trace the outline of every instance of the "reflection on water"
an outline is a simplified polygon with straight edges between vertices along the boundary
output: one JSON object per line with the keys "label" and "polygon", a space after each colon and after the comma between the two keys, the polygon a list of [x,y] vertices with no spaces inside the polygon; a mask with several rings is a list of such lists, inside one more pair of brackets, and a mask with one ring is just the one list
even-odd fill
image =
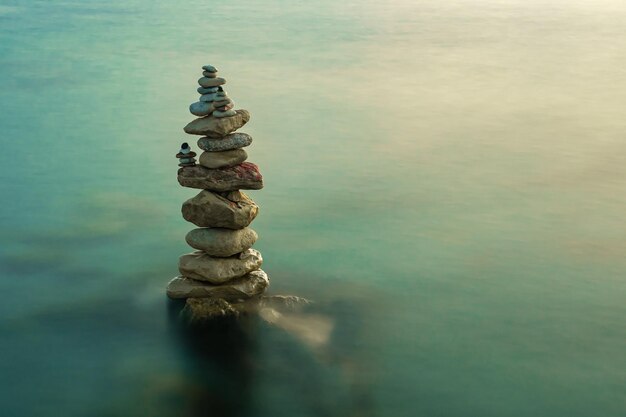
{"label": "reflection on water", "polygon": [[[366,330],[355,322],[338,318],[341,309],[335,304],[309,306],[297,312],[282,312],[282,320],[270,324],[259,315],[203,321],[189,321],[182,314],[183,302],[160,298],[139,304],[123,297],[118,299],[98,300],[82,303],[74,302],[56,310],[47,310],[5,323],[0,330],[9,342],[3,345],[3,354],[14,361],[31,363],[37,370],[29,379],[22,378],[20,370],[9,367],[3,377],[12,381],[3,394],[18,393],[37,380],[55,380],[56,384],[37,391],[39,401],[36,405],[10,401],[5,402],[8,415],[21,415],[39,410],[62,408],[70,415],[122,416],[148,413],[152,416],[230,416],[265,415],[277,407],[285,414],[343,416],[374,416],[373,383],[368,376],[376,372],[376,361],[366,360]],[[316,329],[305,324],[324,322],[323,331],[332,323],[333,330],[322,345],[319,337],[311,338]],[[153,320],[160,314],[167,314],[167,322]],[[80,401],[70,400],[76,395],[84,395]],[[171,353],[163,355],[163,350],[169,346]],[[98,395],[88,394],[96,388]]]}
{"label": "reflection on water", "polygon": [[[178,411],[186,416],[248,416],[267,408],[271,398],[276,398],[283,410],[299,410],[304,415],[349,416],[374,416],[372,385],[367,377],[375,363],[363,361],[363,353],[359,347],[364,341],[361,334],[365,329],[353,327],[353,323],[341,324],[333,317],[333,306],[315,307],[309,305],[298,310],[263,307],[259,314],[248,314],[237,318],[229,317],[216,320],[188,320],[181,314],[184,302],[170,300],[169,309],[170,324],[182,348],[180,352],[187,376],[184,381],[186,396],[183,407],[174,400],[171,404],[170,412]],[[283,380],[288,386],[279,391],[264,392],[263,381],[269,377],[275,382]],[[277,367],[266,366],[265,360],[276,360],[279,356],[281,364]],[[267,345],[267,337],[279,339],[281,344]],[[273,351],[268,358],[265,349]],[[333,387],[332,392],[324,388]]]}
{"label": "reflection on water", "polygon": [[181,354],[186,367],[186,383],[192,387],[183,406],[175,402],[169,405],[171,411],[179,409],[182,416],[248,416],[254,400],[252,390],[255,371],[256,341],[259,333],[254,329],[258,324],[252,319],[235,319],[231,318],[191,323],[180,319],[180,303],[171,301],[170,306],[170,321],[176,332],[176,337],[183,347]]}

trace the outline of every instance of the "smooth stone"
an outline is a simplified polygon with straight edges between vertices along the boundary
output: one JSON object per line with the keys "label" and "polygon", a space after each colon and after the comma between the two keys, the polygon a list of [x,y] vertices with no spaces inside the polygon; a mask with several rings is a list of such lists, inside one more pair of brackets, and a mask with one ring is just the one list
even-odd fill
{"label": "smooth stone", "polygon": [[219,88],[217,87],[207,87],[209,88],[202,87],[198,87],[196,91],[200,94],[206,94],[215,93],[219,91]]}
{"label": "smooth stone", "polygon": [[212,113],[215,109],[214,105],[211,103],[200,101],[198,102],[192,103],[189,108],[190,112],[195,115],[198,116],[206,116]]}
{"label": "smooth stone", "polygon": [[194,229],[187,233],[185,239],[188,245],[195,249],[203,251],[209,255],[215,257],[228,257],[244,251],[248,249],[256,242],[258,235],[253,229],[246,227],[246,228],[235,230],[223,228],[202,228]]}
{"label": "smooth stone", "polygon": [[256,165],[249,162],[244,162],[240,164],[232,167],[216,169],[211,169],[198,165],[183,169],[179,169],[177,178],[180,185],[192,188],[204,189],[218,192],[229,191],[244,189],[252,189],[257,190],[263,188],[263,178]]}
{"label": "smooth stone", "polygon": [[234,149],[232,150],[217,152],[203,152],[199,159],[199,164],[207,168],[216,169],[238,165],[246,160],[248,155],[244,149]]}
{"label": "smooth stone", "polygon": [[198,80],[198,84],[203,87],[214,87],[218,86],[223,85],[226,83],[226,79],[220,77],[212,78],[203,77]]}
{"label": "smooth stone", "polygon": [[179,271],[184,277],[209,282],[213,284],[222,284],[233,279],[244,275],[261,267],[263,260],[260,252],[254,249],[249,249],[231,257],[225,258],[212,257],[202,251],[198,251],[188,254],[182,255],[179,259]]}
{"label": "smooth stone", "polygon": [[224,111],[216,110],[212,113],[213,116],[217,118],[222,118],[235,116],[237,114],[235,110],[229,109]]}
{"label": "smooth stone", "polygon": [[200,96],[199,100],[203,102],[213,102],[215,99],[215,94],[213,93],[208,93],[210,94],[205,94]]}
{"label": "smooth stone", "polygon": [[203,76],[207,78],[215,78],[217,77],[216,72],[203,71]]}
{"label": "smooth stone", "polygon": [[247,226],[254,220],[258,213],[259,208],[254,201],[245,194],[239,191],[235,191],[229,192],[224,195],[220,195],[207,190],[202,190],[199,194],[183,203],[181,210],[183,218],[199,227],[214,227],[234,229],[241,229]]}
{"label": "smooth stone", "polygon": [[202,137],[197,142],[198,147],[204,151],[213,152],[218,152],[233,149],[241,148],[249,146],[253,140],[251,136],[242,132],[235,132],[237,133],[232,133],[222,138],[216,138]]}
{"label": "smooth stone", "polygon": [[201,68],[205,71],[206,71],[214,73],[218,72],[217,68],[211,65],[205,65]]}
{"label": "smooth stone", "polygon": [[259,269],[221,285],[216,285],[180,276],[175,278],[170,281],[167,287],[167,295],[171,298],[220,298],[229,301],[233,301],[241,299],[247,299],[262,294],[269,285],[269,279],[264,271]]}
{"label": "smooth stone", "polygon": [[234,106],[234,102],[232,99],[228,98],[224,99],[226,100],[214,100],[214,104],[216,108],[218,107],[227,106],[229,105]]}
{"label": "smooth stone", "polygon": [[236,115],[226,118],[218,118],[211,116],[196,119],[185,126],[184,131],[189,134],[199,135],[216,138],[221,138],[235,131],[245,125],[250,119],[250,113],[246,110],[241,109],[236,111]]}

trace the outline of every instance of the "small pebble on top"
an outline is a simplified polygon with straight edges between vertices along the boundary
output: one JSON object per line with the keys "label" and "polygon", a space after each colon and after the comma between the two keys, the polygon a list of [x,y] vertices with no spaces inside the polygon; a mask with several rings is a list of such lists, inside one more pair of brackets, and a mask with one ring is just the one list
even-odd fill
{"label": "small pebble on top", "polygon": [[200,117],[211,116],[218,118],[230,117],[236,115],[234,108],[234,102],[229,98],[227,93],[222,87],[227,81],[223,78],[217,77],[217,69],[211,65],[203,65],[203,77],[198,80],[199,86],[196,91],[201,95],[199,101],[190,105],[190,112],[195,115]]}

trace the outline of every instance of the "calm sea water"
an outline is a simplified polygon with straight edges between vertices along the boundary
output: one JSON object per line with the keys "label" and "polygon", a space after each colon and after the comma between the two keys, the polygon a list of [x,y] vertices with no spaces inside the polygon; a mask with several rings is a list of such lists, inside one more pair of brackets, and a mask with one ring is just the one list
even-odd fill
{"label": "calm sea water", "polygon": [[[0,198],[0,402],[3,416],[449,416],[626,416],[626,284],[626,163],[626,71],[626,5],[623,1],[434,0],[153,2],[143,1],[1,1],[0,5]],[[175,153],[183,140],[201,64],[214,63],[228,80],[227,89],[238,105],[251,111],[249,160],[261,166],[267,188],[250,194],[262,208],[254,225],[274,294],[297,294],[317,301],[310,313],[282,327],[253,319],[193,332],[178,325],[178,306],[167,302],[163,287],[176,272],[178,255],[188,251],[183,238],[191,226],[180,217],[180,204],[196,192],[177,186]]]}

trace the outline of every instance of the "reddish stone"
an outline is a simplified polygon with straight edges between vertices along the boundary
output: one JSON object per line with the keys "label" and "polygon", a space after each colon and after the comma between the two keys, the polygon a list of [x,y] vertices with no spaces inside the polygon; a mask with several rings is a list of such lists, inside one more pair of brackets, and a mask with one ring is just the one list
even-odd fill
{"label": "reddish stone", "polygon": [[216,169],[209,169],[198,165],[179,169],[178,174],[178,182],[183,186],[192,188],[203,189],[219,192],[243,189],[259,189],[263,188],[263,178],[258,168],[254,163],[244,162],[240,164],[232,167]]}

